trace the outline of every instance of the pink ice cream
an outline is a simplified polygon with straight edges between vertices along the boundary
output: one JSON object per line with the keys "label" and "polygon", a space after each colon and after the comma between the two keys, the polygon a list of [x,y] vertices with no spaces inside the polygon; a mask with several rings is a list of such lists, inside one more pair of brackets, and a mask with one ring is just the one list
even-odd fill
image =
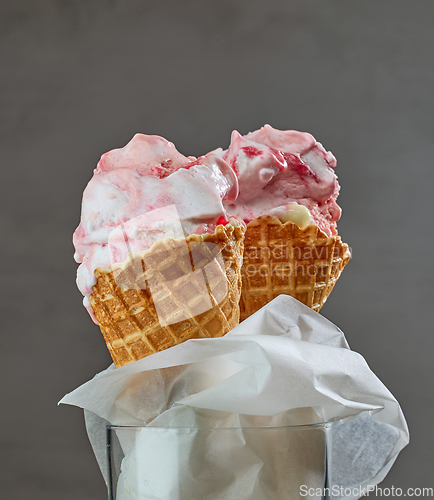
{"label": "pink ice cream", "polygon": [[73,236],[75,251],[74,258],[80,265],[77,272],[77,285],[84,296],[84,304],[93,318],[89,297],[96,282],[94,272],[95,268],[109,268],[115,263],[124,261],[129,251],[147,250],[157,239],[183,237],[190,234],[200,234],[214,231],[217,224],[227,220],[223,201],[234,200],[238,194],[237,177],[220,156],[211,154],[198,159],[184,156],[176,150],[173,144],[160,137],[137,134],[124,148],[111,151],[102,156],[83,194],[81,221]]}
{"label": "pink ice cream", "polygon": [[264,214],[275,215],[283,221],[289,220],[298,223],[301,209],[303,224],[314,223],[329,236],[336,234],[336,221],[340,218],[341,210],[335,202],[340,188],[334,170],[336,163],[334,156],[323,148],[310,134],[293,131],[279,131],[266,124],[261,129],[243,136],[234,130],[228,150],[218,149],[200,158],[186,157],[177,151],[172,143],[160,137],[137,134],[124,148],[112,150],[102,156],[83,195],[81,222],[74,234],[75,259],[80,265],[77,274],[77,284],[84,297],[84,304],[93,318],[89,297],[96,281],[94,274],[95,268],[110,268],[113,264],[124,261],[130,252],[147,250],[156,241],[163,238],[177,239],[192,234],[213,233],[218,223],[226,223],[230,216],[249,221]]}
{"label": "pink ice cream", "polygon": [[312,223],[317,225],[327,236],[336,235],[336,222],[340,218],[341,210],[336,201],[339,191],[339,186],[334,170],[337,159],[309,134],[295,131],[279,131],[266,124],[261,129],[242,137],[236,130],[232,134],[231,143],[227,151],[217,150],[211,154],[219,154],[232,168],[238,177],[239,185],[239,197],[234,201],[227,201],[224,205],[230,215],[237,216],[247,222],[264,214],[279,216],[288,210],[288,204],[296,203],[308,209]]}

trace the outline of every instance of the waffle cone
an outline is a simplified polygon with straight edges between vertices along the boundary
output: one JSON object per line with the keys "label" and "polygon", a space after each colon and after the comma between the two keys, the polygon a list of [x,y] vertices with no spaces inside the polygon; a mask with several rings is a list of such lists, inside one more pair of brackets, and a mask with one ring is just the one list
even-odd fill
{"label": "waffle cone", "polygon": [[320,310],[331,292],[344,267],[350,259],[350,252],[347,245],[341,242],[340,236],[327,237],[316,225],[310,225],[302,229],[292,222],[283,223],[276,217],[265,215],[248,222],[245,238],[242,274],[242,290],[240,302],[240,316],[241,322],[280,294],[290,295],[316,311]]}
{"label": "waffle cone", "polygon": [[156,242],[145,252],[131,254],[127,260],[120,265],[116,264],[109,269],[95,269],[96,282],[90,300],[108,348],[117,368],[192,338],[219,337],[224,335],[239,323],[239,302],[241,291],[241,270],[243,250],[244,228],[233,219],[225,226],[218,225],[214,234],[191,235],[184,240],[165,239]]}

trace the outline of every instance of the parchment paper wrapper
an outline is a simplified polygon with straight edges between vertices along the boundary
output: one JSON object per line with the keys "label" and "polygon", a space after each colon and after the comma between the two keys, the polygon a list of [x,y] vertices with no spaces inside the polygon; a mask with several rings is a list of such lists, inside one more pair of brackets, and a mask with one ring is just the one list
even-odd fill
{"label": "parchment paper wrapper", "polygon": [[[191,340],[118,369],[111,367],[63,398],[60,402],[84,408],[88,434],[103,475],[107,482],[106,424],[142,426],[199,428],[236,427],[243,437],[243,429],[259,426],[299,425],[324,422],[335,422],[331,427],[333,445],[329,474],[332,498],[356,499],[362,495],[356,493],[376,484],[384,478],[401,450],[409,441],[408,429],[398,402],[369,368],[362,356],[350,350],[342,332],[325,318],[289,296],[281,295],[221,338]],[[211,459],[199,460],[207,445],[193,432],[183,435],[181,446],[186,456],[178,458],[195,466],[169,463],[178,472],[172,475],[166,470],[152,471],[154,484],[164,482],[166,499],[252,500],[300,498],[299,491],[282,495],[270,487],[271,480],[254,450],[259,446],[273,445],[255,442],[255,434],[226,442],[226,467],[233,472],[233,481],[207,491],[204,481],[201,497],[177,495],[175,486],[184,480],[189,481],[193,472],[197,477],[212,478],[218,464]],[[150,459],[161,454],[162,442],[148,440],[139,451],[140,436],[134,442],[121,442],[125,456],[122,468],[125,476],[140,452]],[[118,500],[157,498],[152,496],[141,496],[136,492],[126,496],[118,490]],[[300,463],[303,463],[305,443],[299,449]],[[128,477],[122,477],[120,483],[128,481]]]}

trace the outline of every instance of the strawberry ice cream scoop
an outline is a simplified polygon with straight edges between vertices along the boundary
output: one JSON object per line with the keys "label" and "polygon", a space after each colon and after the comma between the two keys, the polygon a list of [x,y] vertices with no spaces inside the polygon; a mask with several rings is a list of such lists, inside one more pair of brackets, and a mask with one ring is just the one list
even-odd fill
{"label": "strawberry ice cream scoop", "polygon": [[124,262],[129,251],[146,251],[157,239],[168,238],[178,239],[191,234],[200,234],[214,231],[217,224],[227,217],[222,200],[234,201],[238,194],[238,181],[232,170],[220,156],[211,154],[201,158],[185,157],[175,149],[174,145],[161,137],[138,134],[123,148],[110,151],[102,156],[83,194],[81,221],[74,234],[75,259],[80,265],[77,272],[77,285],[85,297],[84,304],[92,315],[89,299],[95,280],[94,272],[95,268],[110,268],[115,262]]}
{"label": "strawberry ice cream scoop", "polygon": [[339,191],[339,185],[334,170],[337,159],[309,134],[295,131],[279,131],[266,124],[261,129],[243,136],[236,131],[232,133],[231,143],[227,151],[217,150],[212,154],[219,154],[234,170],[239,182],[239,197],[234,201],[225,203],[225,207],[230,215],[237,216],[248,222],[264,214],[286,217],[289,212],[294,212],[296,203],[302,207],[297,213],[298,219],[307,220],[303,213],[303,207],[309,211],[310,223],[316,224],[327,236],[336,235],[336,221],[340,218],[341,210],[336,201]]}

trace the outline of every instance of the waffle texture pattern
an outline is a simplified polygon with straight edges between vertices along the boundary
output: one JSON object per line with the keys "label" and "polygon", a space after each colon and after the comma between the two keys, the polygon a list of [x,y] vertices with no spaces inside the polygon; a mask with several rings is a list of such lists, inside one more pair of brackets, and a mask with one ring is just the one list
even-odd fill
{"label": "waffle texture pattern", "polygon": [[237,221],[231,220],[226,226],[219,225],[213,234],[191,235],[184,240],[159,240],[146,252],[131,255],[128,260],[120,265],[116,264],[109,269],[95,269],[96,281],[90,299],[94,312],[115,365],[119,367],[193,338],[221,337],[239,323],[239,303],[241,291],[241,271],[243,251],[244,229]]}
{"label": "waffle texture pattern", "polygon": [[240,304],[241,322],[280,294],[290,295],[316,311],[320,310],[331,292],[343,269],[350,259],[351,255],[348,246],[342,242],[339,236],[327,237],[316,225],[310,225],[303,229],[291,222],[282,223],[278,218],[265,215],[248,222],[244,244],[244,256],[242,272],[242,290]]}

